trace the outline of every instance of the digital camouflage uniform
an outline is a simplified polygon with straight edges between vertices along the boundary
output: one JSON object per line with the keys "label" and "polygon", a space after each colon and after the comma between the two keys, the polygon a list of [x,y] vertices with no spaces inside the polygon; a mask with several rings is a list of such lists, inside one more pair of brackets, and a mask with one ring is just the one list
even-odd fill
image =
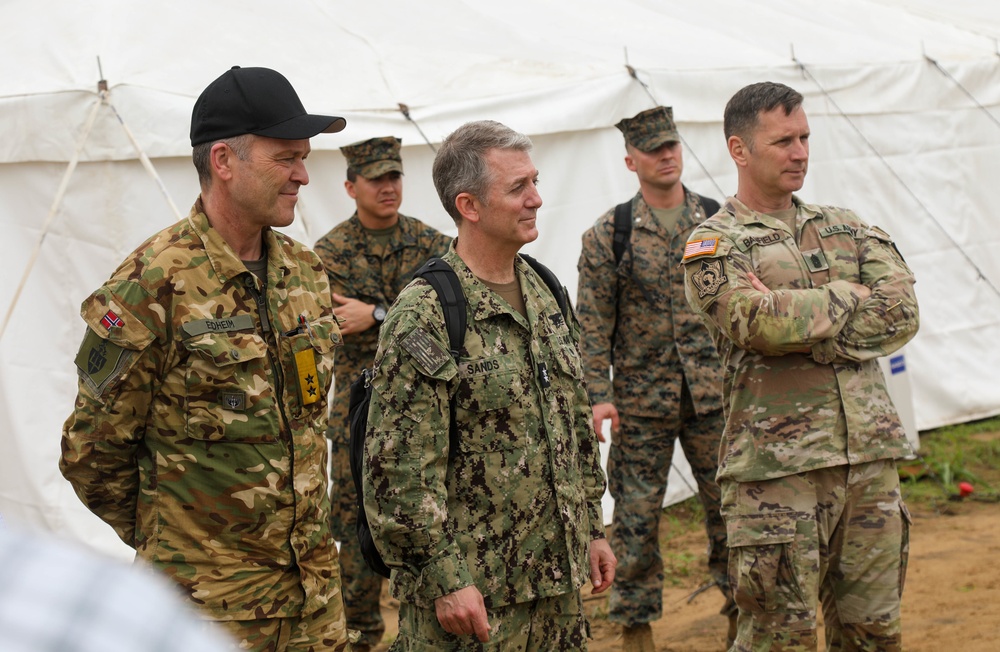
{"label": "digital camouflage uniform", "polygon": [[[613,403],[620,415],[620,431],[613,435],[608,464],[608,483],[615,505],[610,543],[619,561],[609,598],[609,619],[629,626],[657,620],[662,614],[663,564],[659,543],[659,524],[675,442],[679,441],[690,464],[706,516],[709,573],[729,599],[727,572],[728,554],[725,525],[719,509],[720,491],[715,479],[722,429],[722,369],[710,334],[685,300],[681,259],[688,236],[707,216],[698,195],[685,188],[685,211],[671,233],[658,222],[639,191],[632,200],[632,230],[630,243],[617,266],[613,252],[614,209],[607,211],[584,235],[580,258],[577,303],[583,333],[581,347],[591,403]],[[663,142],[664,132],[678,139],[669,108],[656,107],[618,124],[630,145],[651,150]]]}
{"label": "digital camouflage uniform", "polygon": [[[380,643],[386,627],[380,608],[382,579],[367,566],[360,552],[356,530],[357,496],[349,464],[348,410],[350,385],[365,366],[370,367],[374,359],[380,322],[370,329],[348,335],[335,355],[334,395],[327,434],[331,441],[331,528],[340,545],[341,573],[348,627],[362,634],[357,647],[365,649]],[[444,255],[451,239],[416,219],[398,214],[398,226],[390,236],[373,235],[364,227],[356,212],[348,220],[338,225],[316,242],[315,249],[326,269],[332,292],[384,308],[391,304],[419,267],[430,257]],[[394,137],[376,137],[340,148],[351,171],[369,180],[393,172],[402,173],[401,140]]]}
{"label": "digital camouflage uniform", "polygon": [[[546,285],[520,257],[514,262],[527,313],[527,321],[473,275],[452,247],[445,259],[456,271],[468,302],[468,326],[458,365],[450,355],[442,308],[434,290],[424,279],[417,279],[400,294],[381,330],[366,444],[364,498],[374,538],[392,571],[391,592],[401,603],[401,632],[393,650],[460,649],[454,638],[443,638],[430,627],[409,632],[408,623],[434,621],[434,599],[474,584],[482,592],[491,624],[505,630],[525,621],[542,602],[575,593],[589,578],[589,542],[604,536],[601,501],[604,483],[577,346],[579,330],[574,316],[567,323]],[[560,649],[585,649],[586,622],[582,613],[569,620],[547,620],[547,629],[559,628]],[[449,411],[455,408],[458,450],[449,455]],[[463,643],[479,648],[470,635]]]}
{"label": "digital camouflage uniform", "polygon": [[60,468],[83,502],[147,562],[177,582],[207,617],[217,620],[251,620],[306,617],[325,610],[329,624],[319,649],[343,649],[346,637],[336,549],[328,526],[327,451],[323,434],[334,349],[340,342],[325,275],[315,254],[276,231],[264,230],[268,280],[265,289],[210,224],[199,200],[189,216],[143,243],[81,307],[88,331],[76,360],[81,375],[75,409],[64,426]]}
{"label": "digital camouflage uniform", "polygon": [[[816,649],[816,604],[822,600],[830,649],[900,650],[899,606],[907,558],[909,518],[901,498],[894,460],[911,452],[876,358],[894,352],[914,335],[919,323],[913,276],[885,231],[865,224],[850,210],[804,204],[792,197],[797,210],[795,234],[780,220],[751,210],[734,198],[692,234],[684,261],[688,299],[704,316],[726,367],[724,401],[727,420],[719,474],[731,553],[731,574],[740,614],[737,650]],[[752,271],[771,292],[754,291],[747,275]],[[871,288],[871,298],[861,301],[850,282]]]}
{"label": "digital camouflage uniform", "polygon": [[[331,488],[332,503],[331,522],[334,537],[341,542],[340,557],[345,603],[349,627],[362,632],[364,641],[373,646],[381,639],[384,627],[379,605],[382,578],[368,568],[361,555],[356,533],[357,495],[350,470],[349,457],[348,405],[350,384],[366,366],[372,366],[378,342],[378,327],[373,327],[365,331],[345,336],[343,346],[336,351],[335,366],[336,382],[327,433],[332,443]],[[355,213],[350,219],[334,228],[316,243],[315,249],[327,271],[332,292],[373,304],[389,306],[412,278],[416,270],[428,259],[446,253],[451,238],[413,218],[399,214],[398,229],[387,244],[378,243],[369,236]]]}

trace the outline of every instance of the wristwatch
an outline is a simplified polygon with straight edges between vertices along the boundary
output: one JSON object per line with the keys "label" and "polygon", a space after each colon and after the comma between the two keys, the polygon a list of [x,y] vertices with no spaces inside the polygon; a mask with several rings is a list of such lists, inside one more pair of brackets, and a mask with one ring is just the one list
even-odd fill
{"label": "wristwatch", "polygon": [[379,304],[376,304],[373,310],[372,315],[374,319],[377,324],[381,324],[384,320],[387,313],[387,309],[383,306]]}

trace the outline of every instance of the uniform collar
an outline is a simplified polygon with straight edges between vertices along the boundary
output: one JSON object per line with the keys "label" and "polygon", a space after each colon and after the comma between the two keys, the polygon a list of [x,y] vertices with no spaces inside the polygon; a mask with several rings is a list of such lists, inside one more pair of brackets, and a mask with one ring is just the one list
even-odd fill
{"label": "uniform collar", "polygon": [[[212,226],[204,210],[201,197],[198,197],[188,217],[188,223],[202,242],[210,263],[223,284],[235,279],[244,274],[251,274],[232,248]],[[272,275],[275,270],[282,270],[282,274],[289,274],[296,264],[286,254],[281,236],[270,228],[263,230],[263,241],[268,259],[268,284],[273,287],[272,282],[277,281]]]}

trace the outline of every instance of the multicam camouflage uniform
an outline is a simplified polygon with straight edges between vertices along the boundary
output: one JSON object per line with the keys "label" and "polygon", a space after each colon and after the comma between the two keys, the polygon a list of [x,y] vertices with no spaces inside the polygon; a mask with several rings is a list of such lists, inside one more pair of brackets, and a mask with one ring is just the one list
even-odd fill
{"label": "multicam camouflage uniform", "polygon": [[327,638],[337,650],[347,645],[336,550],[328,525],[327,455],[323,429],[335,347],[341,342],[321,264],[313,253],[279,233],[266,229],[267,281],[265,289],[209,223],[199,200],[189,216],[143,243],[81,307],[88,330],[76,361],[81,373],[76,408],[64,426],[60,468],[83,502],[153,567],[171,577],[209,618],[220,620],[298,619],[325,610],[328,618]]}
{"label": "multicam camouflage uniform", "polygon": [[[833,649],[900,650],[899,602],[906,565],[909,519],[900,496],[894,459],[911,453],[901,424],[889,396],[876,358],[897,350],[916,333],[919,321],[912,274],[886,233],[864,223],[850,210],[802,204],[795,196],[795,234],[779,219],[752,211],[735,198],[691,235],[684,261],[688,299],[703,314],[726,366],[724,399],[727,421],[719,475],[732,555],[731,570],[740,616],[736,650],[815,649],[816,599],[824,601],[828,641],[834,641]],[[851,283],[869,286],[872,296],[862,302]],[[771,292],[755,291],[747,277],[753,272]]]}
{"label": "multicam camouflage uniform", "polygon": [[[373,328],[347,336],[335,355],[336,381],[327,434],[332,442],[331,465],[331,525],[334,537],[341,542],[340,557],[346,611],[350,628],[361,631],[366,642],[373,645],[381,639],[384,625],[379,606],[381,578],[369,569],[361,556],[356,533],[357,498],[349,463],[348,405],[350,384],[374,359],[378,342],[378,328]],[[326,269],[332,292],[373,304],[389,306],[412,278],[417,269],[428,259],[446,253],[451,239],[416,219],[399,214],[397,230],[387,242],[378,241],[369,235],[355,213],[350,219],[338,225],[316,243],[315,250]]]}
{"label": "multicam camouflage uniform", "polygon": [[[659,522],[675,441],[679,440],[693,471],[705,511],[709,546],[709,571],[728,598],[726,528],[719,509],[720,490],[715,480],[723,421],[721,407],[722,369],[710,334],[684,298],[684,276],[679,266],[688,234],[706,218],[698,195],[685,189],[685,210],[673,233],[667,233],[639,192],[632,200],[633,227],[631,244],[616,267],[613,252],[614,210],[607,212],[583,236],[583,246],[578,265],[579,275],[577,305],[583,332],[581,344],[591,402],[614,404],[620,413],[621,431],[614,436],[608,464],[609,484],[615,504],[611,541],[619,562],[610,594],[609,620],[629,625],[647,623],[662,615],[663,564],[658,539]],[[609,369],[614,366],[614,380],[609,380]]]}
{"label": "multicam camouflage uniform", "polygon": [[[579,332],[573,317],[568,324],[543,281],[520,258],[514,263],[525,301],[527,321],[477,279],[453,250],[444,259],[456,270],[468,301],[468,328],[459,364],[449,355],[443,312],[434,290],[422,278],[414,281],[400,294],[381,330],[366,449],[365,502],[374,537],[393,574],[390,590],[401,602],[401,633],[394,649],[457,649],[457,640],[439,637],[429,628],[407,632],[407,622],[433,622],[434,599],[474,584],[483,595],[491,623],[509,606],[526,613],[543,600],[577,592],[589,576],[589,543],[603,536],[601,497],[605,489],[577,347]],[[569,623],[552,618],[548,626],[564,628],[559,649],[585,649],[585,621],[581,613]],[[457,425],[457,451],[449,455],[449,412],[453,406]],[[418,610],[430,610],[422,619]]]}

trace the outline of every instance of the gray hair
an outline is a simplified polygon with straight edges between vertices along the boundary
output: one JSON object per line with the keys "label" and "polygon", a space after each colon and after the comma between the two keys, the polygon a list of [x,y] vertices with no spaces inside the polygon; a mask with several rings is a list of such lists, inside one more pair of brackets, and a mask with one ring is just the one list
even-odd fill
{"label": "gray hair", "polygon": [[734,135],[742,139],[751,150],[753,149],[753,137],[759,122],[759,115],[773,110],[780,106],[784,109],[785,115],[789,115],[803,103],[803,96],[798,92],[783,84],[772,82],[760,82],[743,87],[727,103],[724,113],[724,133],[727,141]]}
{"label": "gray hair", "polygon": [[529,152],[533,145],[528,137],[496,121],[485,120],[466,123],[457,129],[445,139],[436,155],[432,170],[432,178],[439,197],[445,209],[458,225],[462,217],[456,206],[456,197],[462,193],[468,193],[485,203],[492,177],[485,159],[487,152],[493,149]]}
{"label": "gray hair", "polygon": [[197,171],[200,184],[203,188],[207,188],[211,185],[210,154],[212,147],[219,142],[226,144],[234,153],[238,159],[244,161],[249,160],[254,137],[251,133],[205,143],[194,146],[192,154],[193,163]]}

